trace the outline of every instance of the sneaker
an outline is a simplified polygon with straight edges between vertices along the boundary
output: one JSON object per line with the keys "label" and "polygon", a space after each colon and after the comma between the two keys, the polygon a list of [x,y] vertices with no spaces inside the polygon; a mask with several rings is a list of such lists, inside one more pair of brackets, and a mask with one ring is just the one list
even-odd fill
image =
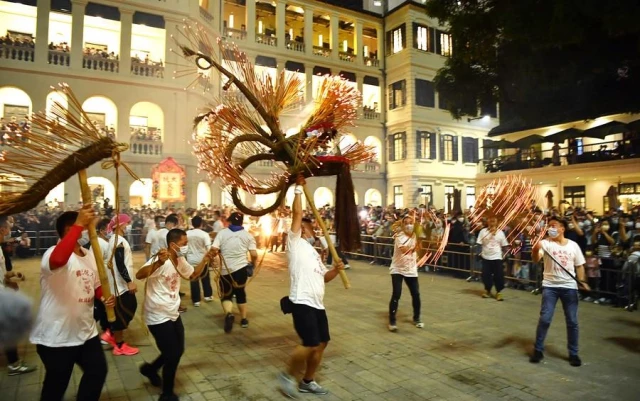
{"label": "sneaker", "polygon": [[116,347],[116,342],[110,330],[107,330],[100,335],[101,342],[106,345],[111,345],[112,347]]}
{"label": "sneaker", "polygon": [[113,355],[118,356],[130,356],[135,355],[139,353],[139,349],[134,347],[132,347],[125,343],[124,343],[120,346],[114,346],[113,351]]}
{"label": "sneaker", "polygon": [[498,301],[502,301],[504,300],[503,296],[499,291],[496,295],[496,300]]}
{"label": "sneaker", "polygon": [[225,318],[224,325],[224,331],[225,333],[229,333],[232,331],[233,325],[235,318],[233,314],[232,313],[228,313]]}
{"label": "sneaker", "polygon": [[178,308],[178,312],[181,313],[185,313],[187,310],[187,308],[183,306],[181,306]]}
{"label": "sneaker", "polygon": [[344,267],[345,270],[347,270],[351,268],[352,267],[348,264],[345,264]]}
{"label": "sneaker", "polygon": [[541,351],[535,350],[533,355],[530,357],[529,361],[532,363],[539,363],[544,357],[543,353]]}
{"label": "sneaker", "polygon": [[151,385],[155,387],[161,387],[162,383],[162,379],[157,372],[150,364],[145,363],[139,368],[139,372],[148,379]]}
{"label": "sneaker", "polygon": [[569,361],[571,366],[578,367],[582,365],[582,362],[578,355],[570,355],[569,357]]}
{"label": "sneaker", "polygon": [[25,365],[20,361],[13,365],[8,365],[8,375],[11,376],[26,374],[32,372],[36,370],[36,368],[37,367]]}
{"label": "sneaker", "polygon": [[424,323],[423,323],[420,321],[414,321],[414,324],[416,328],[424,328]]}
{"label": "sneaker", "polygon": [[246,319],[242,319],[241,322],[241,327],[244,328],[248,328],[249,326],[249,321]]}
{"label": "sneaker", "polygon": [[163,394],[159,397],[158,401],[179,401],[179,397],[175,394]]}
{"label": "sneaker", "polygon": [[389,324],[388,326],[388,330],[391,332],[396,332],[397,330],[397,325],[393,324]]}
{"label": "sneaker", "polygon": [[482,298],[491,298],[492,296],[491,292],[486,291],[482,294]]}
{"label": "sneaker", "polygon": [[303,380],[299,383],[298,390],[303,393],[310,393],[320,395],[328,394],[328,391],[326,390],[313,380],[311,382],[307,383],[306,384]]}
{"label": "sneaker", "polygon": [[583,301],[588,302],[592,302],[595,300],[592,297],[588,296],[584,298],[583,297]]}
{"label": "sneaker", "polygon": [[296,388],[295,378],[284,372],[281,372],[278,376],[281,391],[287,396],[291,398],[298,398]]}
{"label": "sneaker", "polygon": [[200,307],[200,302],[194,302],[193,305],[195,307]]}
{"label": "sneaker", "polygon": [[595,304],[600,304],[600,301],[597,299],[592,302]]}
{"label": "sneaker", "polygon": [[213,297],[204,297],[204,301],[207,302],[211,302],[213,301]]}

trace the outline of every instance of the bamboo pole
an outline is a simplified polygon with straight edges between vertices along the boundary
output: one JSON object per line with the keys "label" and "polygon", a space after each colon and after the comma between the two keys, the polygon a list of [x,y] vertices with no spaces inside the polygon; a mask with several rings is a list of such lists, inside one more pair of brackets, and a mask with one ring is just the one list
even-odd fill
{"label": "bamboo pole", "polygon": [[[340,260],[334,245],[331,240],[327,229],[313,201],[313,199],[306,185],[302,185],[303,190],[308,203],[310,206],[318,224],[322,230],[330,252],[334,261]],[[351,286],[348,278],[344,270],[340,270],[339,274],[345,288],[345,289],[349,289]]]}
{"label": "bamboo pole", "polygon": [[[104,262],[95,227],[95,222],[93,222],[89,225],[88,230],[91,246],[96,262],[98,273],[102,288],[102,293],[105,299],[108,299],[111,295],[110,287],[107,274],[105,269]],[[92,194],[88,183],[86,170],[80,170],[78,174],[81,190],[82,198],[84,205],[92,205],[93,201]],[[113,307],[105,306],[108,320],[110,322],[115,322],[116,319]]]}

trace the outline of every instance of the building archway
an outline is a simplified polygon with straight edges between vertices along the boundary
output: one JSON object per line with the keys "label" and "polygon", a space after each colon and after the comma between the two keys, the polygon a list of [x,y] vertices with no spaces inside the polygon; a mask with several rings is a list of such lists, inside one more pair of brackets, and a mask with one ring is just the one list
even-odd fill
{"label": "building archway", "polygon": [[347,134],[342,136],[339,140],[339,147],[341,152],[344,153],[354,144],[357,143],[357,138],[352,134]]}
{"label": "building archway", "polygon": [[93,96],[85,100],[85,101],[82,105],[82,108],[96,128],[105,136],[112,135],[115,139],[118,119],[118,109],[114,102],[108,98],[103,96]]}
{"label": "building archway", "polygon": [[[232,199],[231,192],[232,187],[231,186],[227,186],[223,188],[222,187],[221,202],[221,206],[226,206],[235,207],[235,206]],[[240,189],[238,191],[238,196],[242,202],[246,204],[246,192]]]}
{"label": "building archway", "polygon": [[101,204],[106,200],[104,199],[109,199],[110,206],[115,204],[115,188],[112,182],[108,178],[97,176],[87,178],[88,184],[91,190],[92,194],[93,201]]}
{"label": "building archway", "polygon": [[[56,90],[50,92],[47,96],[46,101],[46,113],[49,119],[56,119],[56,114],[54,114],[54,110],[62,108],[64,110],[68,110],[68,100],[66,94]],[[62,124],[66,124],[66,118],[64,118],[58,122]],[[59,107],[54,108],[56,102]]]}
{"label": "building archway", "polygon": [[152,192],[152,188],[153,182],[151,178],[143,178],[133,182],[130,187],[129,194],[129,203],[130,207],[140,207],[144,205],[151,205],[153,202]]}
{"label": "building archway", "polygon": [[[287,206],[292,207],[295,196],[294,189],[295,191],[295,186],[290,186],[287,191],[285,198],[285,206]],[[302,208],[305,209],[306,207],[306,198],[303,193],[301,196],[301,200]]]}
{"label": "building archway", "polygon": [[381,156],[382,146],[381,141],[377,138],[373,136],[368,136],[364,141],[364,145],[372,148],[374,153],[375,153],[375,157],[371,160],[378,163],[382,162],[381,161]]}
{"label": "building archway", "polygon": [[196,200],[196,205],[199,209],[201,204],[203,204],[206,206],[212,204],[212,197],[211,188],[208,182],[199,182],[197,187]]}
{"label": "building archway", "polygon": [[16,87],[7,87],[9,86],[0,88],[0,115],[3,119],[3,123],[6,124],[14,123],[18,125],[26,123],[26,118],[32,113],[32,102],[30,96],[24,91]]}
{"label": "building archway", "polygon": [[164,113],[161,107],[155,103],[143,101],[144,102],[139,102],[132,106],[129,116],[129,120],[130,134],[136,138],[149,141],[162,141],[164,138]]}
{"label": "building archway", "polygon": [[364,203],[364,205],[370,205],[375,207],[380,206],[382,206],[382,198],[381,193],[377,189],[371,188],[365,192]]}
{"label": "building archway", "polygon": [[323,207],[327,205],[334,206],[334,197],[333,193],[329,188],[325,187],[319,187],[314,193],[314,201],[315,205],[319,208]]}
{"label": "building archway", "polygon": [[52,207],[58,207],[60,204],[65,202],[65,183],[63,182],[59,184],[49,192],[44,201],[47,206]]}

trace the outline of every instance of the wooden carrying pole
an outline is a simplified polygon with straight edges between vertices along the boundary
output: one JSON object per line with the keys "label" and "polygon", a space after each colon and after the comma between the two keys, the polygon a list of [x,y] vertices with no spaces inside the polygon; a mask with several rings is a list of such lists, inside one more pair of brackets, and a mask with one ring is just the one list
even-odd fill
{"label": "wooden carrying pole", "polygon": [[[330,238],[329,233],[313,201],[313,199],[306,185],[302,186],[306,198],[312,210],[316,220],[318,224],[322,230],[330,252],[334,261],[340,260],[336,250]],[[345,289],[349,289],[351,286],[348,278],[344,270],[340,270],[339,273]]]}
{"label": "wooden carrying pole", "polygon": [[[105,269],[104,262],[95,226],[95,222],[92,222],[88,228],[88,230],[91,246],[96,262],[98,273],[102,288],[102,293],[105,299],[107,299],[111,296],[110,287],[107,274]],[[86,170],[79,170],[78,175],[80,184],[83,203],[85,205],[93,205],[93,197],[88,183]],[[115,322],[116,319],[113,307],[105,306],[106,310],[107,318],[109,322]]]}

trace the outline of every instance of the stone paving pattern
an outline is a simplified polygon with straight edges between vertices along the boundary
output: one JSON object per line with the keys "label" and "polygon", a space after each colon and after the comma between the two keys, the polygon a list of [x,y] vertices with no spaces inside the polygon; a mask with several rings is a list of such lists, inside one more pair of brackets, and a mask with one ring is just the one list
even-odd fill
{"label": "stone paving pattern", "polygon": [[[327,286],[325,300],[332,337],[316,380],[331,392],[326,396],[301,395],[301,399],[382,401],[392,400],[640,400],[640,314],[582,302],[579,309],[582,368],[571,367],[566,358],[566,335],[562,311],[559,305],[548,337],[545,361],[537,366],[529,363],[541,297],[523,291],[505,290],[505,302],[481,298],[481,285],[433,273],[420,275],[424,329],[415,329],[411,323],[410,295],[405,287],[400,304],[397,333],[388,332],[386,326],[387,307],[391,289],[387,268],[355,261],[348,273],[353,287],[346,291],[338,278]],[[279,299],[289,292],[284,254],[269,254],[256,278],[248,287],[250,329],[240,329],[238,318],[232,334],[225,334],[222,329],[223,317],[219,302],[206,303],[197,309],[190,304],[187,282],[181,287],[188,293],[183,302],[190,308],[183,316],[187,343],[178,373],[176,390],[183,400],[282,400],[286,398],[277,390],[276,374],[284,368],[292,348],[299,342],[289,316],[279,311]],[[137,371],[140,363],[154,359],[157,354],[152,338],[145,335],[140,321],[136,320],[126,335],[127,341],[141,350],[135,357],[115,356],[107,350],[109,373],[101,400],[124,401],[156,400],[160,391],[150,386]],[[34,346],[26,343],[20,347],[20,354],[29,363],[38,365],[38,371],[27,375],[7,377],[4,360],[0,365],[0,400],[38,400],[44,372]],[[21,290],[37,300],[39,296],[39,259],[15,260],[15,269],[28,275]],[[77,366],[64,400],[74,400],[81,372]],[[143,255],[135,254],[136,266],[142,266]],[[141,306],[142,295],[139,291],[138,299]]]}

